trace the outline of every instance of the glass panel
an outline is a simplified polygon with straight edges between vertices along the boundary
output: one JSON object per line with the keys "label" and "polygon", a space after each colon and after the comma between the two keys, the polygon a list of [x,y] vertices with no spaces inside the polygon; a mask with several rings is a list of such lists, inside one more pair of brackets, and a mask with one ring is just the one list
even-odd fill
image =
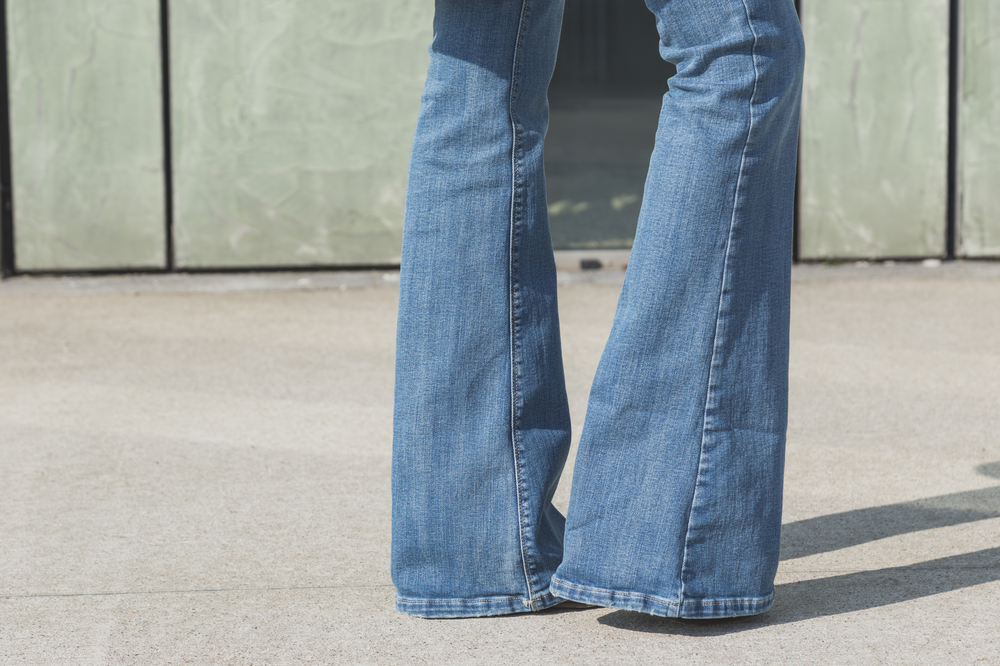
{"label": "glass panel", "polygon": [[961,137],[961,212],[960,243],[961,253],[967,256],[1000,256],[1000,198],[996,195],[1000,182],[1000,5],[994,0],[964,0],[964,57],[962,62]]}
{"label": "glass panel", "polygon": [[67,270],[165,266],[165,229],[159,7],[157,0],[121,2],[117,0],[9,0],[8,7],[9,70],[16,266],[20,270]]}
{"label": "glass panel", "polygon": [[399,262],[407,162],[428,61],[427,48],[431,38],[433,0],[255,0],[227,1],[173,0],[171,7],[176,254],[179,267],[381,264]]}
{"label": "glass panel", "polygon": [[801,258],[898,257],[938,256],[944,254],[946,218],[948,54],[949,0],[857,0],[853,2],[805,0],[801,1],[807,53],[804,96],[800,189]]}

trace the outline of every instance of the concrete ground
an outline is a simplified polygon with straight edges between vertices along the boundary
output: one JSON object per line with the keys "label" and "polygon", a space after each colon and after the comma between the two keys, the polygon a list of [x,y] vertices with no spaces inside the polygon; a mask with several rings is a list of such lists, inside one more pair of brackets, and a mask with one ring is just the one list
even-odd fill
{"label": "concrete ground", "polygon": [[[761,617],[693,625],[606,608],[467,620],[420,620],[395,613],[389,574],[389,484],[393,348],[398,277],[391,274],[308,274],[12,279],[0,286],[0,664],[420,664],[425,663],[1000,664],[1000,265],[797,266],[793,290],[791,398],[783,552],[775,608]],[[560,293],[568,386],[578,435],[591,379],[613,315],[621,272],[563,273]]]}

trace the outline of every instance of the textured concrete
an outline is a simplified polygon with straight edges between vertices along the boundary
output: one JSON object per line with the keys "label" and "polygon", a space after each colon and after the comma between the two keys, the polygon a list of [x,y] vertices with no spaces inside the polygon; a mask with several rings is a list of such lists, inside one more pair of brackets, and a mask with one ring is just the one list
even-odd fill
{"label": "textured concrete", "polygon": [[[467,620],[427,621],[396,614],[388,572],[390,419],[396,294],[392,275],[310,274],[11,280],[0,286],[0,664],[132,664],[475,663],[946,664],[997,663],[1000,649],[1000,326],[1000,266],[989,264],[798,267],[793,288],[793,335],[785,532],[775,609],[757,618],[705,624],[684,623],[604,609]],[[564,273],[560,292],[568,385],[578,434],[591,378],[613,315],[621,272]]]}

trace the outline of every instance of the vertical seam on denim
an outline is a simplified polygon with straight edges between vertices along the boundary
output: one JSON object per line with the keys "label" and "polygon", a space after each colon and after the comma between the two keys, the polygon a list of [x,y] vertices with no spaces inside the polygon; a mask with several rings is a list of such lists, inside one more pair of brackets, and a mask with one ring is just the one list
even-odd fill
{"label": "vertical seam on denim", "polygon": [[694,512],[694,506],[702,476],[710,400],[714,386],[717,360],[719,353],[719,341],[722,336],[723,303],[725,299],[729,264],[743,179],[747,152],[754,127],[754,106],[759,80],[756,53],[758,37],[753,27],[749,9],[745,0],[741,0],[745,14],[747,26],[752,36],[751,51],[750,56],[753,67],[754,81],[748,105],[748,124],[745,141],[741,154],[733,202],[733,208],[726,244],[717,310],[716,326],[713,333],[711,358],[704,407],[701,443],[699,453],[697,474],[689,512],[680,575],[679,602],[683,602],[685,583],[684,575],[687,568],[690,542],[690,535]]}
{"label": "vertical seam on denim", "polygon": [[528,599],[525,603],[530,607],[534,599],[534,591],[531,582],[531,575],[524,531],[522,490],[521,483],[521,460],[519,455],[518,426],[517,336],[518,330],[516,310],[517,304],[517,287],[515,278],[516,260],[515,254],[516,236],[516,225],[519,213],[518,151],[518,130],[514,110],[514,99],[516,90],[521,41],[527,9],[528,0],[523,0],[517,30],[513,51],[508,103],[508,111],[511,124],[511,208],[508,256],[508,290],[511,378],[511,443],[514,467],[519,543]]}

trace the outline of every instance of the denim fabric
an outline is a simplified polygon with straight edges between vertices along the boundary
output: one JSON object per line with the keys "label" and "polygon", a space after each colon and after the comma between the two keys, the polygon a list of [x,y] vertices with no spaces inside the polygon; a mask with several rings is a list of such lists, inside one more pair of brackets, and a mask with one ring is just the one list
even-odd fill
{"label": "denim fabric", "polygon": [[410,165],[401,275],[394,418],[392,571],[399,611],[426,617],[464,617],[540,610],[566,599],[664,616],[704,618],[755,614],[770,608],[778,556],[787,400],[788,319],[793,187],[803,53],[800,31],[792,0],[647,0],[661,35],[660,54],[678,67],[664,100],[634,245],[612,331],[594,382],[575,469],[568,520],[550,504],[569,449],[570,426],[559,343],[555,271],[547,220],[542,151],[547,122],[546,89],[554,67],[563,0],[437,0],[429,70]]}

